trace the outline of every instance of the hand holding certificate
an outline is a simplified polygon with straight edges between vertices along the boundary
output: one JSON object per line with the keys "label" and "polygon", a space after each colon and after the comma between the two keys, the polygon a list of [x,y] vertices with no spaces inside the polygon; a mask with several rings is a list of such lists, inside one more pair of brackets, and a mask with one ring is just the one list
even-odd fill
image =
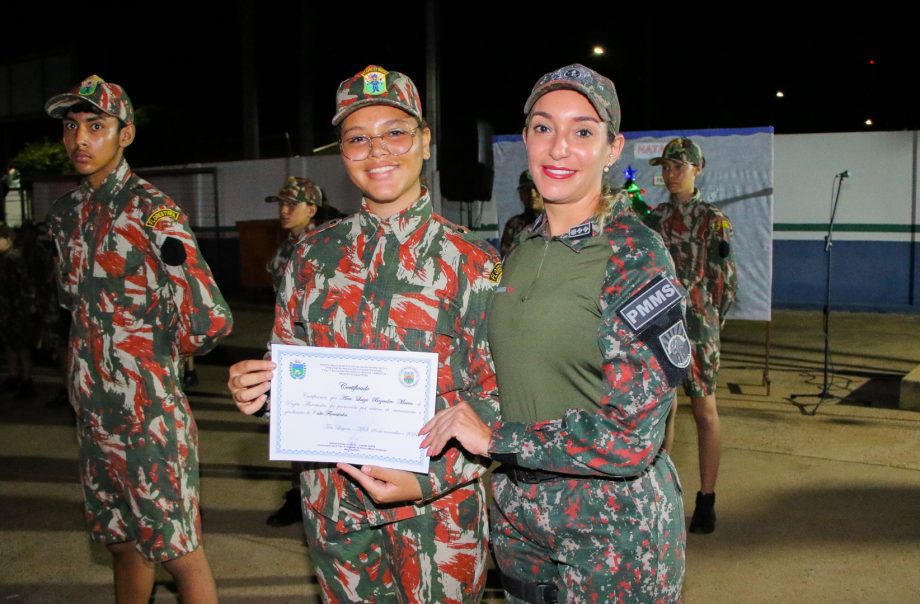
{"label": "hand holding certificate", "polygon": [[341,462],[357,465],[367,464],[422,473],[428,473],[428,457],[420,445],[422,438],[417,433],[435,413],[438,356],[433,353],[310,347],[273,344],[271,356],[276,368],[271,387],[270,460]]}

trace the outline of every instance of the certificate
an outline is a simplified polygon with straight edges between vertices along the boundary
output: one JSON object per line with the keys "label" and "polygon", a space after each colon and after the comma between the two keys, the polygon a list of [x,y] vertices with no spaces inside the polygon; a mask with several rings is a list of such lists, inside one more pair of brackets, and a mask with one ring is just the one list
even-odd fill
{"label": "certificate", "polygon": [[271,386],[270,442],[269,455],[271,460],[342,462],[358,465],[367,464],[422,473],[428,473],[429,457],[419,446],[423,438],[417,432],[434,415],[437,381],[438,355],[433,353],[332,348],[271,344],[271,357],[276,366]]}

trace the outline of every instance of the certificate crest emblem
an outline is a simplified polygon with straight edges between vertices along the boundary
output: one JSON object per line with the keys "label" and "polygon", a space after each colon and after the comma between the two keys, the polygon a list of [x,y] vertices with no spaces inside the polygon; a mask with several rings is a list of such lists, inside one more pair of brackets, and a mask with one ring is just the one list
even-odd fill
{"label": "certificate crest emblem", "polygon": [[299,380],[304,378],[306,374],[306,365],[303,361],[295,360],[290,363],[289,368],[290,374],[293,379],[297,379]]}
{"label": "certificate crest emblem", "polygon": [[419,379],[419,375],[417,370],[411,367],[404,367],[400,372],[400,380],[403,386],[408,387],[413,387],[418,383]]}

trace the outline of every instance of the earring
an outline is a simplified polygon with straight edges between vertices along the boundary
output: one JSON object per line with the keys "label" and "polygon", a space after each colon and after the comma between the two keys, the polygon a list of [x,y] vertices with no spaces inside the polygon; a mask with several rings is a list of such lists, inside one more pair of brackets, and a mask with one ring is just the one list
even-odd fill
{"label": "earring", "polygon": [[608,173],[610,169],[610,165],[608,164],[604,167],[603,171],[604,173]]}

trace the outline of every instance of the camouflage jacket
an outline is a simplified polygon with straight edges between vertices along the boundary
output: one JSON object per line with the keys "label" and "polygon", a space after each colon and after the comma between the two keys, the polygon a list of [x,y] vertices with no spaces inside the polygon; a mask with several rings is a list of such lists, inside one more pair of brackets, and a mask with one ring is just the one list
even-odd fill
{"label": "camouflage jacket", "polygon": [[[660,238],[636,217],[626,196],[621,193],[615,202],[612,214],[603,229],[592,219],[570,230],[567,245],[577,250],[594,237],[606,237],[610,247],[603,283],[599,283],[597,343],[602,353],[601,367],[579,369],[599,372],[604,383],[600,401],[567,401],[567,409],[561,419],[500,422],[493,432],[490,453],[496,461],[526,468],[568,474],[630,476],[639,475],[653,463],[663,441],[666,419],[675,397],[675,388],[683,380],[690,362],[690,351],[684,319],[685,293],[676,282],[673,264]],[[644,303],[662,287],[670,287],[661,297],[668,300],[649,313],[646,326],[635,326],[626,319],[634,305]],[[515,253],[511,253],[502,286],[516,291],[528,289],[513,281]],[[529,348],[525,335],[515,346],[525,356]],[[676,337],[672,342],[680,345],[679,350],[666,351],[666,343]],[[489,321],[500,322],[504,320],[499,312],[492,312]],[[539,358],[522,366],[541,367]],[[533,401],[535,416],[539,414],[540,401]],[[541,230],[546,222],[540,220],[533,228]]]}
{"label": "camouflage jacket", "polygon": [[737,274],[730,244],[732,229],[729,219],[720,209],[702,200],[698,189],[691,200],[685,204],[679,203],[672,198],[669,202],[657,205],[646,218],[646,223],[660,233],[674,261],[681,284],[689,291],[691,307],[696,309],[715,308],[719,311],[720,322],[724,322],[727,313],[735,300],[737,285]]}
{"label": "camouflage jacket", "polygon": [[266,267],[267,272],[271,275],[273,288],[276,293],[279,289],[285,269],[296,247],[304,238],[308,231],[306,230],[298,236],[289,233],[278,247],[275,254],[269,262]]}
{"label": "camouflage jacket", "polygon": [[183,400],[178,369],[179,355],[208,352],[232,327],[231,314],[199,250],[186,216],[169,197],[135,175],[124,159],[95,192],[85,180],[75,190],[54,202],[48,218],[59,255],[59,297],[61,305],[71,313],[70,354],[70,396],[85,425],[121,434],[147,431],[150,422]]}
{"label": "camouflage jacket", "polygon": [[[334,221],[307,234],[288,266],[278,296],[272,342],[327,347],[435,352],[439,355],[437,410],[467,401],[488,425],[496,421],[499,414],[494,369],[486,338],[485,312],[501,271],[495,252],[468,239],[460,229],[433,212],[427,192],[408,209],[388,219],[380,219],[363,206],[358,213],[340,221]],[[431,460],[429,475],[418,475],[423,504],[376,505],[354,482],[328,464],[310,464],[302,479],[304,501],[320,514],[351,527],[378,525],[422,514],[445,506],[450,492],[468,488],[488,468],[488,462],[452,446]]]}
{"label": "camouflage jacket", "polygon": [[531,211],[526,211],[508,219],[504,227],[500,243],[500,253],[503,260],[517,243],[521,233],[526,229],[531,226],[539,214]]}

